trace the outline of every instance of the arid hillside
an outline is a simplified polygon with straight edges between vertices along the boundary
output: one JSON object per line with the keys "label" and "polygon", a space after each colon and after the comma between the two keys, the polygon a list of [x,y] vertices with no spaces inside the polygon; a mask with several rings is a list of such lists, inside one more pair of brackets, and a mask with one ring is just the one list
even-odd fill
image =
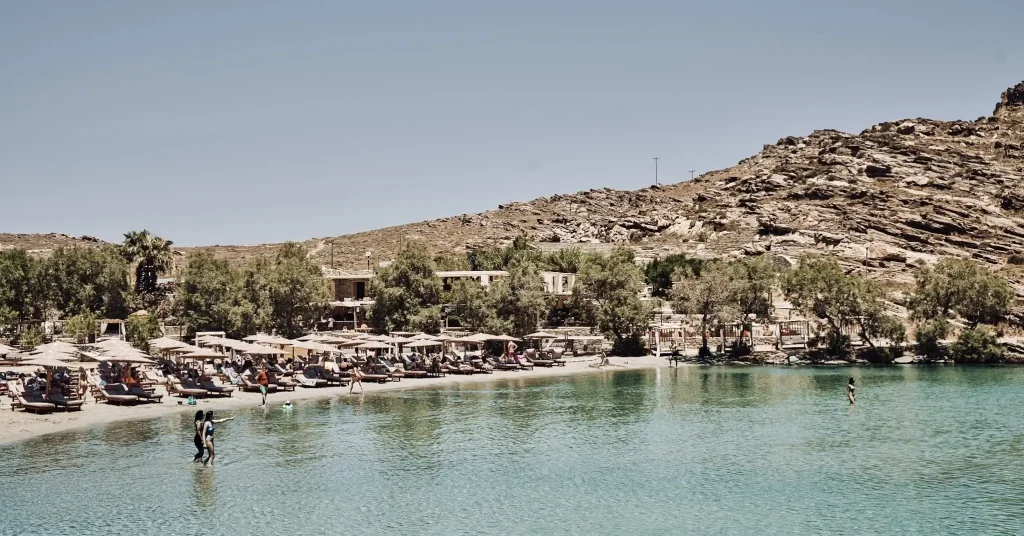
{"label": "arid hillside", "polygon": [[[311,254],[326,266],[330,263],[332,246],[336,268],[365,268],[367,250],[375,262],[388,259],[406,242],[419,242],[436,251],[463,251],[523,234],[545,250],[573,245],[605,249],[616,243],[632,244],[643,258],[683,251],[698,255],[775,255],[790,259],[812,250],[838,255],[849,267],[898,283],[909,282],[913,266],[943,256],[970,257],[997,267],[1006,265],[1012,254],[1024,254],[1024,87],[1023,83],[1003,92],[992,115],[974,120],[945,122],[919,118],[880,123],[856,135],[827,129],[781,139],[732,167],[702,175],[694,181],[633,191],[599,189],[499,206],[496,210],[307,241]],[[0,246],[45,250],[64,244],[93,244],[95,240],[57,235],[0,235]],[[219,255],[239,259],[274,251],[275,245],[207,247]]]}

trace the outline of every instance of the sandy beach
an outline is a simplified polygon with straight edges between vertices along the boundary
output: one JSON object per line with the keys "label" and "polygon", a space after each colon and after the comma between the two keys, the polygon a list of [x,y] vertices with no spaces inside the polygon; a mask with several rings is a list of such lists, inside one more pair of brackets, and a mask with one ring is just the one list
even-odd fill
{"label": "sandy beach", "polygon": [[[260,394],[237,391],[229,398],[214,398],[200,399],[196,406],[187,406],[183,398],[164,396],[161,402],[131,406],[120,406],[95,402],[91,396],[81,411],[39,415],[22,411],[11,411],[10,399],[5,396],[0,403],[0,444],[10,443],[62,431],[126,420],[150,419],[183,412],[193,412],[199,409],[219,411],[259,405],[261,398]],[[668,366],[666,359],[651,356],[635,358],[608,358],[612,366],[597,368],[598,359],[594,357],[568,359],[566,366],[509,372],[498,371],[491,374],[453,375],[437,378],[409,379],[383,384],[367,383],[363,385],[365,394],[403,389],[426,388],[462,383],[480,383],[516,379],[549,377]],[[271,394],[268,400],[272,404],[282,404],[286,399],[298,403],[305,400],[335,397],[359,397],[358,393],[350,395],[347,386],[310,389],[298,388],[293,392]],[[158,386],[156,392],[166,394],[164,386]]]}

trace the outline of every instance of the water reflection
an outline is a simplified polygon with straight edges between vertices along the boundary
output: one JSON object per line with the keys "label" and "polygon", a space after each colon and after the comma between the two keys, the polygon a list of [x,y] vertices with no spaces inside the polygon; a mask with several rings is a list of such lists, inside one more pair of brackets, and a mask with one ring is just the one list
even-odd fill
{"label": "water reflection", "polygon": [[216,498],[215,469],[212,467],[205,467],[200,464],[193,464],[192,471],[193,484],[192,488],[195,504],[198,509],[209,509],[216,506]]}

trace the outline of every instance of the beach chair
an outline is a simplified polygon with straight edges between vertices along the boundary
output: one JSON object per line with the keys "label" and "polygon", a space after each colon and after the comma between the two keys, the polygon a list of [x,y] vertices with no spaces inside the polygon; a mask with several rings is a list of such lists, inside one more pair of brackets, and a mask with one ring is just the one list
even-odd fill
{"label": "beach chair", "polygon": [[41,414],[53,412],[56,408],[56,405],[52,403],[34,400],[30,400],[19,394],[20,395],[16,395],[19,402],[19,406],[25,411]]}
{"label": "beach chair", "polygon": [[103,399],[109,404],[128,405],[133,405],[139,403],[139,398],[128,391],[127,386],[121,383],[113,383],[103,386],[101,390]]}
{"label": "beach chair", "polygon": [[168,393],[173,396],[184,397],[205,398],[209,393],[204,389],[189,386],[185,386],[179,379],[173,377],[169,377],[167,387]]}
{"label": "beach chair", "polygon": [[85,402],[82,400],[71,400],[66,398],[63,393],[56,391],[47,394],[45,402],[47,401],[53,404],[58,408],[62,408],[66,411],[80,411]]}
{"label": "beach chair", "polygon": [[128,386],[128,394],[135,396],[141,401],[145,401],[155,403],[161,402],[163,395],[161,394],[156,394],[154,391],[145,389],[143,386],[136,384],[132,384]]}
{"label": "beach chair", "polygon": [[278,377],[274,371],[268,369],[268,381],[271,386],[276,386],[276,388],[282,391],[294,391],[299,384],[295,381]]}
{"label": "beach chair", "polygon": [[512,363],[503,363],[495,361],[492,357],[488,357],[484,360],[489,364],[496,370],[516,371],[520,368],[518,364]]}
{"label": "beach chair", "polygon": [[315,370],[311,367],[309,367],[300,374],[295,375],[295,377],[303,388],[318,388],[327,387],[328,383],[326,380],[319,378]]}
{"label": "beach chair", "polygon": [[[242,390],[249,392],[260,392],[260,386],[255,377],[251,373],[247,373],[241,376],[242,386]],[[267,389],[268,393],[275,392],[278,386],[272,383],[269,383],[269,376]]]}
{"label": "beach chair", "polygon": [[520,368],[527,370],[533,370],[535,364],[528,359],[523,356],[515,356],[514,358],[515,362],[519,365]]}
{"label": "beach chair", "polygon": [[207,376],[200,377],[198,386],[213,395],[231,397],[236,388],[231,386],[225,386],[218,383],[214,378]]}
{"label": "beach chair", "polygon": [[551,360],[554,365],[559,366],[566,366],[566,361],[562,357],[564,353],[564,350],[560,348],[550,348],[548,359]]}

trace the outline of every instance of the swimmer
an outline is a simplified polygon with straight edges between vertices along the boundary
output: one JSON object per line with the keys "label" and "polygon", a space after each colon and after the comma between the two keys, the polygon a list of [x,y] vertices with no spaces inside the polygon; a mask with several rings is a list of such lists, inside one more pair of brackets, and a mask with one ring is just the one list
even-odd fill
{"label": "swimmer", "polygon": [[849,380],[847,387],[847,397],[850,404],[853,405],[856,403],[855,379],[851,377]]}
{"label": "swimmer", "polygon": [[214,438],[215,424],[223,423],[235,419],[232,417],[221,419],[213,419],[213,411],[206,411],[205,418],[203,425],[204,437],[204,441],[208,454],[207,459],[203,461],[203,465],[212,465],[214,461],[215,457]]}
{"label": "swimmer", "polygon": [[285,400],[287,401],[283,404],[282,409],[287,410],[291,410],[293,407],[292,402],[291,404],[290,400]]}

